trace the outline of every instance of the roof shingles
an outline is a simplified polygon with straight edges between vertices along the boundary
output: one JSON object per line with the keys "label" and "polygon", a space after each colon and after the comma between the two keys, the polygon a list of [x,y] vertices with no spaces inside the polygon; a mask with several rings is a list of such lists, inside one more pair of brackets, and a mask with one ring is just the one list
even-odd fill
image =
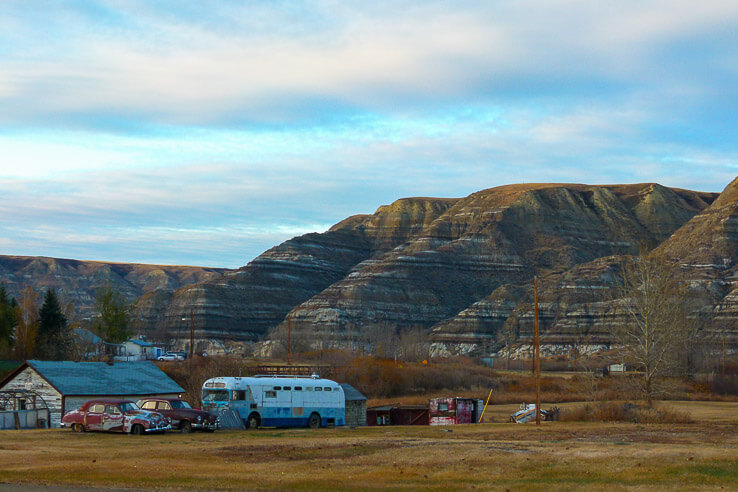
{"label": "roof shingles", "polygon": [[151,361],[125,362],[117,362],[113,364],[101,362],[42,361],[30,360],[26,362],[64,395],[144,395],[178,393],[184,393],[183,389]]}

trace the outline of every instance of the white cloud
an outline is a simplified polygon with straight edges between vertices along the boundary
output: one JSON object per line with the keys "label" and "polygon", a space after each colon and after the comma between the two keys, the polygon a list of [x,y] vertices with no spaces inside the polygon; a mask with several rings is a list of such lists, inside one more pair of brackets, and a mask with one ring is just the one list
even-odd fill
{"label": "white cloud", "polygon": [[282,240],[406,196],[460,196],[500,184],[530,181],[622,182],[649,181],[692,189],[719,190],[735,176],[738,132],[734,126],[737,49],[732,36],[738,25],[738,3],[732,1],[524,2],[419,2],[414,4],[321,2],[272,4],[81,2],[49,5],[43,10],[25,2],[0,4],[0,210],[6,252],[94,258],[236,266]]}

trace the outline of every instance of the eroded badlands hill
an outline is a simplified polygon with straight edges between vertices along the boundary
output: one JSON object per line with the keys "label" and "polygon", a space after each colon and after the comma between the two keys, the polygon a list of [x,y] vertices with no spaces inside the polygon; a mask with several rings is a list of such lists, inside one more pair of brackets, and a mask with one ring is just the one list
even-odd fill
{"label": "eroded badlands hill", "polygon": [[634,254],[657,246],[714,202],[718,194],[667,188],[656,184],[597,186],[574,184],[529,184],[494,187],[459,199],[412,198],[399,200],[368,215],[349,217],[325,233],[300,236],[269,250],[243,268],[169,294],[157,292],[143,297],[140,315],[152,330],[157,326],[176,332],[183,314],[193,310],[198,339],[261,340],[277,327],[289,323],[295,333],[303,333],[314,345],[333,346],[381,330],[420,328],[432,333],[439,342],[479,344],[483,340],[498,337],[499,329],[524,299],[527,284],[534,276],[577,275],[576,267],[598,270],[585,265],[613,255]]}

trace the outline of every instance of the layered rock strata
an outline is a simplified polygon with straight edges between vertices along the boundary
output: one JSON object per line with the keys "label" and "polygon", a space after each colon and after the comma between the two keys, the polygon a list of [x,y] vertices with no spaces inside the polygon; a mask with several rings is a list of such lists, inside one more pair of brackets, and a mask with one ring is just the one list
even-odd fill
{"label": "layered rock strata", "polygon": [[182,266],[168,266],[84,261],[43,257],[7,256],[0,256],[0,283],[4,284],[9,295],[18,298],[25,287],[30,285],[40,296],[47,289],[55,289],[63,302],[73,304],[75,316],[82,319],[92,317],[95,312],[95,298],[98,291],[104,286],[109,285],[116,289],[132,302],[146,293],[156,293],[165,297],[167,293],[189,284],[194,284],[222,276],[226,269]]}

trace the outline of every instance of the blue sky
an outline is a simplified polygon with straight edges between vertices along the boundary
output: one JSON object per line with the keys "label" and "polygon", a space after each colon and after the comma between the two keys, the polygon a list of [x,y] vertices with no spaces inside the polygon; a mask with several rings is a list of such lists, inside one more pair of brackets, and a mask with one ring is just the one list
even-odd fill
{"label": "blue sky", "polygon": [[322,230],[350,215],[373,212],[379,206],[407,196],[461,197],[484,188],[518,182],[577,182],[595,184],[647,182],[705,191],[721,191],[738,173],[738,1],[584,1],[261,2],[5,1],[0,7],[0,254],[31,255],[110,261],[240,267],[270,247],[298,234]]}

